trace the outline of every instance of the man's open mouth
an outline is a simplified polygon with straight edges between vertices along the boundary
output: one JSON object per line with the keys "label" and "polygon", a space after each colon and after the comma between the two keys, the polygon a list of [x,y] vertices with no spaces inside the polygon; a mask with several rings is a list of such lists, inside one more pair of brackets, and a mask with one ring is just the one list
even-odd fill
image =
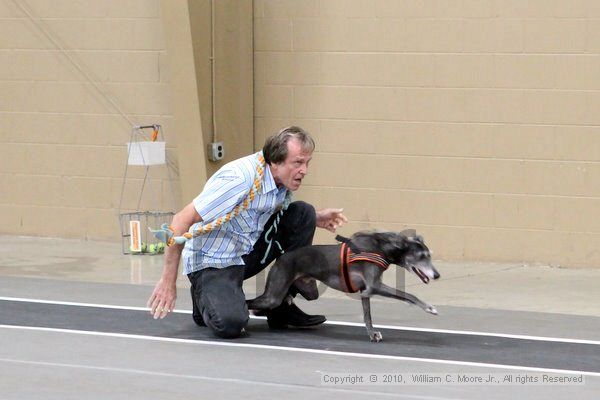
{"label": "man's open mouth", "polygon": [[421,279],[423,283],[428,284],[430,280],[428,276],[427,276],[421,271],[415,267],[411,267],[413,272]]}

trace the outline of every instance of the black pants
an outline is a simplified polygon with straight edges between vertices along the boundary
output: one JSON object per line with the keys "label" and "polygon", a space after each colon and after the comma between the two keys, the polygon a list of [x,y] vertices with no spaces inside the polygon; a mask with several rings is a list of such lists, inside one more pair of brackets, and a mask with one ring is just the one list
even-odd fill
{"label": "black pants", "polygon": [[[245,265],[230,266],[225,268],[206,268],[188,275],[196,301],[196,306],[200,311],[205,324],[212,329],[217,336],[227,338],[238,337],[249,320],[249,315],[242,286],[243,280],[253,277],[269,265],[274,259],[280,255],[279,249],[274,242],[264,263],[261,263],[268,245],[264,236],[275,220],[276,213],[268,221],[263,232],[251,252],[243,257]],[[302,201],[292,202],[283,214],[273,238],[279,242],[284,251],[288,252],[311,244],[313,239],[316,227],[316,213],[313,206]]]}

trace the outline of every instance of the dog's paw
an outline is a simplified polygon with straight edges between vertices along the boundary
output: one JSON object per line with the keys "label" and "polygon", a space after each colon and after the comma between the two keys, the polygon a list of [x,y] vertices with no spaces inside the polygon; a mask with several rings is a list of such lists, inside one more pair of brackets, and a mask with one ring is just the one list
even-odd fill
{"label": "dog's paw", "polygon": [[379,332],[372,332],[374,333],[370,335],[370,340],[373,342],[378,342],[382,341],[382,334]]}
{"label": "dog's paw", "polygon": [[438,315],[438,312],[436,308],[432,306],[428,306],[425,310],[426,312],[434,315]]}

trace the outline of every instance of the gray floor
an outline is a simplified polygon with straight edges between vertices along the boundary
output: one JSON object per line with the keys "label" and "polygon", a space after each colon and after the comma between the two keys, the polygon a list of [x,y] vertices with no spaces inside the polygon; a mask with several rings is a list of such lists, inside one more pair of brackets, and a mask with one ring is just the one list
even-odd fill
{"label": "gray floor", "polygon": [[[373,318],[385,337],[381,344],[370,343],[363,328],[360,302],[328,289],[317,302],[300,302],[305,311],[324,313],[329,323],[312,330],[269,331],[263,319],[253,318],[243,339],[220,341],[191,322],[187,280],[179,279],[178,311],[163,321],[154,321],[143,308],[161,267],[160,257],[122,256],[114,244],[0,236],[0,399],[163,398],[274,398],[297,399],[315,396],[338,398],[467,399],[529,398],[534,399],[593,399],[600,391],[600,311],[597,286],[600,269],[573,270],[540,266],[437,263],[443,279],[430,285],[419,285],[408,276],[403,284],[407,290],[436,305],[441,315],[435,317],[401,303],[380,299],[373,301]],[[583,383],[541,383],[544,377],[581,379]],[[262,285],[260,281],[246,283],[249,296]],[[457,382],[461,379],[488,379],[492,375],[492,383]],[[332,378],[345,379],[344,384],[331,385]],[[350,378],[364,379],[362,384],[352,382]],[[397,277],[387,276],[392,284]]]}

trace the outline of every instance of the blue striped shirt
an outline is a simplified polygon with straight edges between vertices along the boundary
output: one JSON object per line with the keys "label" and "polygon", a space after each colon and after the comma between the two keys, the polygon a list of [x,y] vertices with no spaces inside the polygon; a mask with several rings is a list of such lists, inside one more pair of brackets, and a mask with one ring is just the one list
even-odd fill
{"label": "blue striped shirt", "polygon": [[[243,210],[229,221],[216,229],[187,241],[182,253],[184,275],[207,267],[222,268],[233,265],[244,265],[242,256],[249,253],[260,236],[268,219],[280,208],[285,198],[286,191],[285,187],[278,188],[267,165],[266,167],[260,189],[247,210]],[[231,162],[220,168],[206,183],[202,192],[193,201],[195,209],[202,218],[202,222],[191,227],[190,232],[196,229],[202,224],[209,223],[233,210],[235,206],[242,202],[250,190],[257,175],[256,168],[259,162],[256,153]]]}

